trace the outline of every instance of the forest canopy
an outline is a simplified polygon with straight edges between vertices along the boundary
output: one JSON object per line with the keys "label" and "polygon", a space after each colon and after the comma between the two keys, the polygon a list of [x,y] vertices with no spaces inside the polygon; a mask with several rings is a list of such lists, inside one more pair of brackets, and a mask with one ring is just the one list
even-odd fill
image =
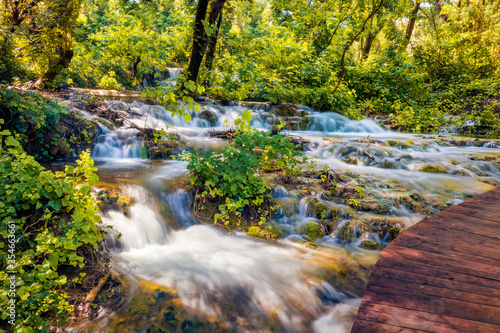
{"label": "forest canopy", "polygon": [[199,0],[99,1],[91,0],[51,1],[19,0],[3,2],[0,31],[0,78],[3,82],[21,84],[29,81],[32,86],[56,88],[67,86],[124,90],[141,90],[169,78],[169,67],[182,68],[189,79],[205,86],[207,95],[224,100],[252,100],[279,103],[291,102],[304,104],[318,109],[336,111],[354,118],[376,114],[393,114],[394,121],[401,129],[418,132],[434,131],[447,114],[458,115],[487,124],[498,120],[500,45],[500,2],[493,0],[414,1],[404,0],[355,1],[345,0],[322,1],[244,0]]}

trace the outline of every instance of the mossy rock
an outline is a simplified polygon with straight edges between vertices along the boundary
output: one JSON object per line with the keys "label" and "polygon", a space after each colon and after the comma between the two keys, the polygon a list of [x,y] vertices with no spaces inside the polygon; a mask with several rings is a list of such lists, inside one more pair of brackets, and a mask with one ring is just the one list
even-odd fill
{"label": "mossy rock", "polygon": [[275,225],[270,225],[272,226],[267,226],[263,227],[259,226],[253,226],[249,227],[246,233],[250,236],[267,240],[275,240],[283,237],[284,236],[283,232],[279,227]]}
{"label": "mossy rock", "polygon": [[104,212],[112,210],[116,211],[120,211],[124,213],[124,215],[128,216],[130,207],[135,203],[135,199],[131,196],[122,193],[117,189],[108,189],[106,190],[102,190],[99,192],[97,194],[98,203],[100,210]]}
{"label": "mossy rock", "polygon": [[[373,218],[362,219],[358,224],[356,230],[358,234],[362,234],[367,233],[374,234],[381,238],[382,238],[387,234],[389,234],[389,242],[402,232],[404,223],[401,218],[393,218],[371,217]],[[391,237],[391,232],[394,237]]]}
{"label": "mossy rock", "polygon": [[310,119],[307,117],[302,117],[302,119],[300,121],[300,128],[298,129],[302,130],[306,130],[308,126]]}
{"label": "mossy rock", "polygon": [[374,200],[359,200],[359,206],[356,208],[360,211],[370,211],[375,212],[379,214],[386,214],[390,212],[391,208],[389,204],[381,202],[378,202]]}
{"label": "mossy rock", "polygon": [[328,220],[325,225],[326,229],[326,231],[330,234],[334,234],[335,230],[336,231],[338,224],[338,220]]}
{"label": "mossy rock", "polygon": [[419,171],[429,173],[439,173],[444,174],[448,173],[448,172],[446,168],[440,165],[424,165],[419,168]]}
{"label": "mossy rock", "polygon": [[296,204],[292,202],[293,203],[286,203],[280,204],[280,206],[283,210],[283,215],[286,216],[293,216],[297,214],[298,210],[298,208]]}
{"label": "mossy rock", "polygon": [[308,114],[308,112],[292,104],[280,104],[270,109],[269,113],[270,113],[280,117],[302,117]]}
{"label": "mossy rock", "polygon": [[359,217],[359,213],[354,209],[350,207],[347,207],[342,210],[342,218],[347,219],[357,218]]}
{"label": "mossy rock", "polygon": [[337,236],[339,239],[348,243],[352,241],[353,237],[353,228],[350,221],[346,221],[343,226],[338,229],[338,233]]}
{"label": "mossy rock", "polygon": [[309,216],[314,217],[323,221],[323,220],[327,218],[331,215],[330,212],[330,208],[325,204],[320,201],[316,198],[313,199],[308,202],[307,216]]}
{"label": "mossy rock", "polygon": [[363,240],[360,245],[360,247],[365,249],[372,250],[376,250],[380,249],[380,248],[379,244],[375,241],[371,240]]}
{"label": "mossy rock", "polygon": [[404,231],[401,227],[397,226],[394,227],[389,229],[388,230],[388,241],[391,242],[397,237]]}
{"label": "mossy rock", "polygon": [[202,110],[199,114],[199,116],[200,118],[208,121],[210,125],[210,126],[214,126],[217,123],[218,119],[217,115],[213,112],[209,110]]}
{"label": "mossy rock", "polygon": [[299,233],[305,236],[309,241],[313,241],[319,238],[323,238],[324,237],[324,233],[320,226],[315,222],[310,222],[305,224],[299,229]]}

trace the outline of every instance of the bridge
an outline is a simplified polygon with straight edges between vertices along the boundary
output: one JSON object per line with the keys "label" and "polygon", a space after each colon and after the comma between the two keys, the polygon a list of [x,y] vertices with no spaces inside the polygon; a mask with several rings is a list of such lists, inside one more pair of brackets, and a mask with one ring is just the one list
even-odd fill
{"label": "bridge", "polygon": [[372,272],[353,326],[351,333],[404,332],[465,332],[469,333],[488,332],[500,332],[500,186],[427,218],[409,228],[383,250]]}

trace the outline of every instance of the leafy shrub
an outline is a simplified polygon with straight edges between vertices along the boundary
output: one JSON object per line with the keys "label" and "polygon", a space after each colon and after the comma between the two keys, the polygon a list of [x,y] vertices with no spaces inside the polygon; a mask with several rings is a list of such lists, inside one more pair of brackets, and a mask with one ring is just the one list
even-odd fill
{"label": "leafy shrub", "polygon": [[24,150],[38,160],[49,160],[60,158],[77,157],[79,152],[89,147],[93,138],[98,131],[97,125],[85,119],[76,112],[70,111],[56,100],[46,98],[37,93],[24,93],[7,89],[0,89],[0,117],[6,121],[2,128],[11,130],[22,145]]}
{"label": "leafy shrub", "polygon": [[[43,133],[47,128],[55,125],[60,120],[61,114],[68,113],[67,109],[57,101],[45,98],[39,94],[27,92],[21,93],[14,90],[4,89],[0,89],[0,117],[4,119],[8,124],[10,128],[21,134],[29,134],[34,132]],[[10,124],[11,120],[14,123]]]}
{"label": "leafy shrub", "polygon": [[208,152],[200,156],[193,154],[183,156],[189,163],[187,168],[191,171],[189,177],[191,184],[196,186],[200,190],[195,200],[202,200],[208,196],[219,203],[218,208],[219,212],[215,216],[215,222],[220,220],[226,225],[232,222],[238,226],[245,211],[251,219],[259,217],[261,221],[266,221],[265,216],[270,213],[270,188],[259,174],[261,172],[281,171],[287,175],[300,173],[299,164],[307,160],[289,138],[280,134],[273,135],[270,131],[263,132],[249,127],[251,116],[249,112],[245,112],[235,123],[239,127],[234,143],[214,152]]}
{"label": "leafy shrub", "polygon": [[421,133],[436,132],[446,124],[445,114],[440,110],[436,108],[423,108],[419,107],[415,108],[408,106],[404,107],[401,103],[395,103],[396,114],[391,115],[392,122],[402,130],[415,133]]}
{"label": "leafy shrub", "polygon": [[[98,225],[100,218],[97,204],[90,192],[93,185],[98,182],[89,152],[82,153],[77,167],[67,166],[65,172],[47,172],[33,157],[26,154],[19,143],[8,130],[0,131],[0,219],[2,226],[0,248],[0,305],[5,310],[10,304],[10,299],[15,299],[16,314],[14,327],[16,332],[48,332],[50,323],[62,323],[73,309],[67,301],[67,296],[63,289],[67,282],[67,276],[59,272],[64,267],[66,272],[70,266],[76,273],[85,266],[84,254],[97,248],[97,244],[105,238]],[[11,281],[7,271],[15,271],[15,295],[10,294]],[[6,311],[2,311],[2,320],[10,320]],[[81,279],[77,276],[72,281],[78,283]],[[11,244],[10,239],[15,240],[15,248]],[[14,226],[14,232],[6,226]]]}
{"label": "leafy shrub", "polygon": [[103,89],[118,90],[123,90],[123,86],[117,81],[116,76],[116,74],[113,70],[106,75],[103,76],[99,82],[98,86]]}

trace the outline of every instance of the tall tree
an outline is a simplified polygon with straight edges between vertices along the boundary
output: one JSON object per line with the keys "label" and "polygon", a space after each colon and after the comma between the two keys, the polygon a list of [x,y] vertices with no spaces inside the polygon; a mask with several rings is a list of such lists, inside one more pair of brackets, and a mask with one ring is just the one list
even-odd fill
{"label": "tall tree", "polygon": [[418,12],[420,8],[421,3],[419,1],[415,1],[415,3],[410,16],[407,27],[406,31],[405,36],[404,46],[406,47],[410,42],[413,32],[417,17]]}
{"label": "tall tree", "polygon": [[207,41],[203,21],[205,21],[209,0],[198,0],[198,1],[193,30],[193,36],[191,54],[190,60],[187,71],[188,71],[188,79],[192,81],[196,82],[201,64],[206,50]]}

